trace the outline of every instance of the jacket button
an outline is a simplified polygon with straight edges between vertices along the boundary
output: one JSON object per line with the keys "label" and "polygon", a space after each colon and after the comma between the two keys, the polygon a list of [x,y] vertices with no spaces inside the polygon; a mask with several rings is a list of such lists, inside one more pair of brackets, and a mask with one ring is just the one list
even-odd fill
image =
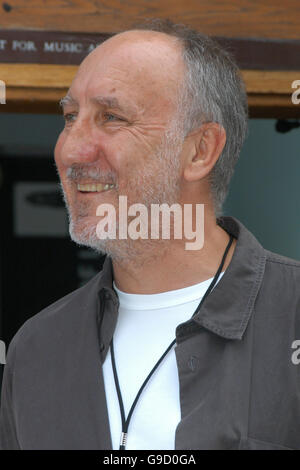
{"label": "jacket button", "polygon": [[196,356],[191,355],[188,361],[188,366],[190,370],[194,372],[195,371],[199,368],[199,358]]}
{"label": "jacket button", "polygon": [[100,348],[100,352],[103,352],[105,348],[105,344],[103,343],[101,343]]}

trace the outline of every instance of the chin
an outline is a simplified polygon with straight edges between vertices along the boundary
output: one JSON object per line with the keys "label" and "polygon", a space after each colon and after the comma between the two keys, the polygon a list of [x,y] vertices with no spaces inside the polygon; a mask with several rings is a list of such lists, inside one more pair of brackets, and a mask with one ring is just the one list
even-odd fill
{"label": "chin", "polygon": [[86,217],[82,219],[75,221],[71,219],[69,226],[69,231],[71,239],[78,245],[88,247],[94,250],[97,254],[102,255],[106,254],[116,261],[127,262],[140,257],[144,250],[139,241],[127,239],[99,239],[96,232],[96,228],[97,222],[91,217]]}
{"label": "chin", "polygon": [[80,245],[87,246],[95,245],[95,243],[100,240],[97,238],[96,229],[97,222],[94,217],[85,217],[80,220],[74,220],[71,218],[69,226],[69,231],[71,239],[75,242]]}

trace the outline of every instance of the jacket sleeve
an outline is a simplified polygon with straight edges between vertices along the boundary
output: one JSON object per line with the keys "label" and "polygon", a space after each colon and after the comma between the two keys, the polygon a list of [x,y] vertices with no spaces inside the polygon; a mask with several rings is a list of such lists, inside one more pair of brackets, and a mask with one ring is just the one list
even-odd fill
{"label": "jacket sleeve", "polygon": [[0,450],[15,450],[20,449],[20,446],[17,437],[15,414],[13,395],[13,380],[15,356],[15,348],[14,341],[12,341],[9,346],[7,354],[6,363],[4,370],[1,393],[0,412]]}

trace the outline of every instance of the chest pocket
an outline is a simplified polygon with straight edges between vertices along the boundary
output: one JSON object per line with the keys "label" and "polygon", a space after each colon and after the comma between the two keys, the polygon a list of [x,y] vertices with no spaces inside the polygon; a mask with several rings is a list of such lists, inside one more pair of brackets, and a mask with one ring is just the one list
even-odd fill
{"label": "chest pocket", "polygon": [[297,450],[292,448],[273,443],[255,439],[253,438],[242,438],[240,441],[239,446],[239,450]]}

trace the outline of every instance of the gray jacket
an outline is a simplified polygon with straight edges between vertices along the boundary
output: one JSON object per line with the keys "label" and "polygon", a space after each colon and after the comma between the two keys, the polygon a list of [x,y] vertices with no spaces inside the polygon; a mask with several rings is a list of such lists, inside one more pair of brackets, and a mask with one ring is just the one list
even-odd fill
{"label": "gray jacket", "polygon": [[[295,341],[300,339],[300,262],[266,251],[248,230],[234,217],[221,217],[217,222],[238,240],[230,265],[195,317],[177,327],[175,349],[180,385],[181,418],[174,437],[175,449],[300,449],[300,348]],[[112,269],[110,259],[106,258],[103,269],[85,285],[52,304],[24,323],[9,345],[3,380],[0,419],[0,449],[112,449],[101,363],[105,359],[118,317],[118,298],[112,287]]]}

